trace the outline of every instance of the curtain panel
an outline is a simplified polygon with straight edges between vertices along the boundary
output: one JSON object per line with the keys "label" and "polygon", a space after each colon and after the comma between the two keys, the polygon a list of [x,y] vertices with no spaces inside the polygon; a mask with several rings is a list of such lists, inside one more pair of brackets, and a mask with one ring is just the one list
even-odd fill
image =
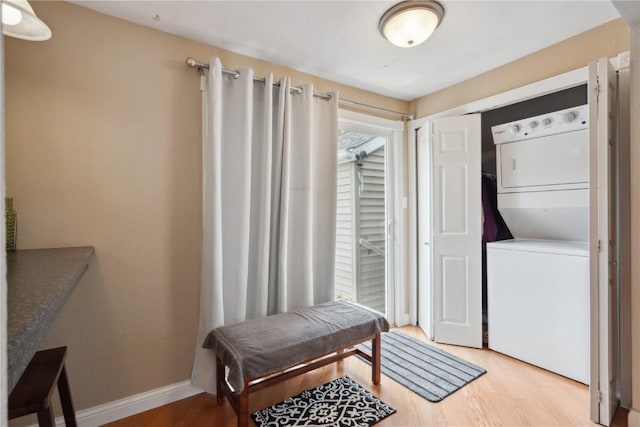
{"label": "curtain panel", "polygon": [[265,82],[254,81],[253,69],[240,69],[237,77],[222,72],[222,64],[218,58],[212,58],[208,72],[202,76],[203,146],[203,227],[199,327],[191,383],[210,392],[215,390],[215,356],[212,351],[201,347],[207,334],[216,327],[334,300],[334,286],[338,105],[338,93],[331,93],[329,100],[314,96],[313,84],[303,84],[301,94],[290,90],[290,79],[284,76],[275,87],[272,74],[265,76]]}

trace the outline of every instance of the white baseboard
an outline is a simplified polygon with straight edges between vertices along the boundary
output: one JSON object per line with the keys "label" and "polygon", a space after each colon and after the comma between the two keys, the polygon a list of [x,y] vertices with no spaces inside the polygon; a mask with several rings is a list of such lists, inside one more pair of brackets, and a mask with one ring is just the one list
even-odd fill
{"label": "white baseboard", "polygon": [[628,416],[628,426],[631,427],[640,427],[640,411],[636,410],[637,409],[632,408],[629,413]]}
{"label": "white baseboard", "polygon": [[[76,412],[77,423],[79,427],[96,427],[111,422],[170,403],[204,392],[200,388],[193,386],[189,380],[169,385],[135,395],[97,406]],[[64,418],[61,416],[56,418],[56,427],[60,427],[64,426]]]}

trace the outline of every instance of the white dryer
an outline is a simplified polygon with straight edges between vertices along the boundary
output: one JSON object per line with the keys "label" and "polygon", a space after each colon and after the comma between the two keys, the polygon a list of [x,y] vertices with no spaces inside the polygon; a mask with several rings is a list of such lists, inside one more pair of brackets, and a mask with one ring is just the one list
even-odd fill
{"label": "white dryer", "polygon": [[588,128],[587,105],[491,127],[497,152],[498,208],[515,239],[487,244],[487,299],[490,348],[584,383],[589,384],[589,267],[588,234],[589,193],[588,186]]}

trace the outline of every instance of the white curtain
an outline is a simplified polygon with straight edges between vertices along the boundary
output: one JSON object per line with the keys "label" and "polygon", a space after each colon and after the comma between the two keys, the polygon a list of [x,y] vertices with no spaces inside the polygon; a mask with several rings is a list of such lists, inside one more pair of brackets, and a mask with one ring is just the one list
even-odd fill
{"label": "white curtain", "polygon": [[303,85],[301,94],[291,90],[289,78],[281,78],[279,87],[273,85],[273,74],[265,76],[265,83],[254,81],[253,69],[241,69],[237,78],[223,72],[219,58],[211,58],[209,72],[202,77],[203,135],[203,231],[199,328],[192,377],[193,384],[211,392],[215,391],[215,356],[211,350],[200,348],[206,336],[215,327],[328,301],[334,299],[334,279],[338,97],[332,92],[329,100],[313,96],[313,85]]}

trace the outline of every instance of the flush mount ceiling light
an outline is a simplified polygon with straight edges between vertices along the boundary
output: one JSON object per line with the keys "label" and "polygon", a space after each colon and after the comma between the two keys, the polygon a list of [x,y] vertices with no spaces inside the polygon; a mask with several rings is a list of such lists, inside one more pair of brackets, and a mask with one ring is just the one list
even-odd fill
{"label": "flush mount ceiling light", "polygon": [[399,3],[388,9],[380,19],[378,27],[381,34],[394,45],[401,47],[411,47],[419,45],[429,38],[441,22],[444,15],[444,9],[440,4],[435,1],[426,1],[410,0]]}
{"label": "flush mount ceiling light", "polygon": [[52,34],[48,26],[37,17],[27,0],[2,0],[2,31],[4,35],[10,36],[31,41],[42,41],[50,39]]}

